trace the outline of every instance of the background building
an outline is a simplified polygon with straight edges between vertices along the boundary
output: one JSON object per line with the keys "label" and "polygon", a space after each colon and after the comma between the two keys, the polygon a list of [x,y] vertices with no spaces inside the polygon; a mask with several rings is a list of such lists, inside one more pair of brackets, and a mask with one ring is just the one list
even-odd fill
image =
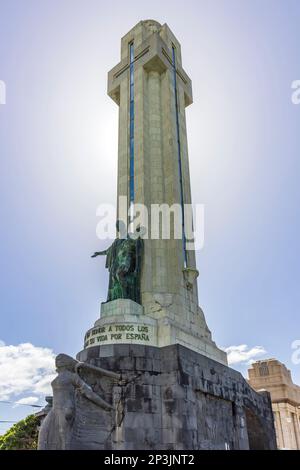
{"label": "background building", "polygon": [[296,449],[300,450],[300,386],[294,384],[291,377],[291,373],[284,364],[275,359],[269,359],[267,360],[254,362],[249,370],[249,384],[256,390],[267,390],[271,395],[272,405],[274,417],[278,448],[283,449]]}

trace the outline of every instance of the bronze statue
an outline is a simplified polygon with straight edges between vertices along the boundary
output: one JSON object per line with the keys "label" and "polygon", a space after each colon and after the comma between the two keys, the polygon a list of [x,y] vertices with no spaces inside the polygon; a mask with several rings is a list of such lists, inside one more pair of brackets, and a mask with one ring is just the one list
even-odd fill
{"label": "bronze statue", "polygon": [[118,299],[130,299],[138,303],[141,303],[140,294],[140,280],[141,268],[143,245],[143,241],[140,236],[140,229],[138,228],[135,236],[130,236],[126,231],[125,226],[121,221],[117,221],[117,237],[109,248],[100,252],[95,252],[91,257],[96,257],[102,255],[106,255],[106,267],[109,271],[109,282],[107,302]]}
{"label": "bronze statue", "polygon": [[55,449],[66,450],[71,448],[72,433],[76,410],[76,393],[80,393],[86,398],[98,406],[107,411],[113,410],[113,407],[92,390],[92,388],[79,376],[78,371],[80,367],[84,367],[89,368],[113,379],[117,381],[121,380],[121,375],[88,364],[79,362],[65,354],[59,354],[56,358],[57,377],[53,380],[51,384],[53,391],[53,404],[51,409],[42,423],[39,433],[38,449],[42,450],[47,449]]}

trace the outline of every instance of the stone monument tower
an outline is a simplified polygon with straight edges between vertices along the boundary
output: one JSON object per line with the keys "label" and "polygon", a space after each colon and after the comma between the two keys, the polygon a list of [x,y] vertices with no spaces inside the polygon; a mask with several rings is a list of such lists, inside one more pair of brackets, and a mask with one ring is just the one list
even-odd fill
{"label": "stone monument tower", "polygon": [[[117,239],[105,250],[92,256],[105,255],[109,276],[107,301],[101,304],[100,317],[85,335],[84,348],[77,356],[77,361],[63,354],[58,356],[56,362],[58,375],[53,384],[53,406],[42,424],[39,441],[39,449],[247,449],[252,448],[271,449],[276,447],[272,410],[268,393],[256,393],[240,374],[227,366],[226,355],[213,341],[198,301],[196,256],[186,235],[186,206],[191,204],[191,197],[186,128],[185,107],[192,103],[192,88],[190,79],[182,67],[180,44],[167,25],[149,20],[141,21],[121,39],[121,62],[108,73],[108,94],[119,106],[118,201]],[[175,223],[168,238],[153,236],[152,207],[159,208],[163,206],[179,208],[181,237],[176,236]],[[147,210],[146,217],[135,232],[136,237],[129,236],[129,227],[134,225],[134,208],[143,205]]]}
{"label": "stone monument tower", "polygon": [[[149,20],[140,22],[121,39],[121,62],[108,73],[108,95],[119,105],[118,197],[118,201],[125,198],[126,212],[134,205],[143,204],[148,210],[148,232],[145,240],[141,276],[141,306],[129,300],[117,300],[102,305],[101,318],[87,334],[85,348],[101,344],[130,342],[161,347],[172,344],[180,344],[227,365],[226,354],[215,346],[198,302],[197,273],[194,250],[188,249],[185,234],[185,220],[184,207],[191,204],[191,196],[185,111],[185,107],[192,103],[192,87],[190,79],[182,67],[180,44],[166,24],[162,26],[157,22]],[[170,208],[175,205],[179,208],[181,237],[176,240],[173,226],[168,239],[153,239],[153,232],[158,226],[151,211],[152,206]],[[148,332],[147,339],[126,339],[126,326],[132,328],[131,333],[138,333],[138,328]]]}

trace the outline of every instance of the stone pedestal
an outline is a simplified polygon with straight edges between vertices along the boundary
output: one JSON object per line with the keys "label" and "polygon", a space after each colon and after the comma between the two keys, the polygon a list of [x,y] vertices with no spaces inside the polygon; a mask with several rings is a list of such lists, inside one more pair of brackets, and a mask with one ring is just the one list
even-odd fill
{"label": "stone pedestal", "polygon": [[95,323],[93,328],[89,329],[84,338],[84,348],[90,348],[98,345],[111,344],[144,344],[157,346],[157,320],[143,314],[144,310],[142,306],[129,299],[118,299],[113,301],[101,304],[101,316]]}
{"label": "stone pedestal", "polygon": [[227,365],[227,359],[226,353],[217,347],[211,336],[211,333],[206,324],[202,310],[198,307],[194,313],[190,312],[185,325],[177,320],[176,316],[172,314],[170,307],[172,303],[172,297],[162,294],[155,297],[156,304],[151,311],[146,314],[144,307],[129,299],[120,299],[101,304],[101,316],[95,323],[93,328],[89,329],[84,338],[84,347],[89,348],[100,345],[115,344],[139,344],[162,347],[174,344],[180,344],[221,363]]}
{"label": "stone pedestal", "polygon": [[84,398],[80,397],[77,404],[74,424],[72,445],[74,449],[124,449],[131,450],[146,449],[150,450],[241,449],[276,449],[276,442],[270,398],[267,392],[257,393],[248,384],[241,374],[226,366],[179,345],[168,346],[161,348],[131,344],[123,345],[112,344],[87,348],[77,355],[78,360],[122,374],[122,382],[109,387],[104,379],[92,371],[82,372],[85,381],[91,384],[94,390],[102,390],[106,400],[110,401],[114,407],[114,411],[100,410]]}

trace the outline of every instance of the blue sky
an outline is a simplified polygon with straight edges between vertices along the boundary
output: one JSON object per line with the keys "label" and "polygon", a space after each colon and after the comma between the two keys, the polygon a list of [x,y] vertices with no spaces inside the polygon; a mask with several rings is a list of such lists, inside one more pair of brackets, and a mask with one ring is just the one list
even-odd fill
{"label": "blue sky", "polygon": [[[217,345],[224,347],[247,345],[246,352],[234,366],[245,373],[252,357],[275,357],[291,368],[295,382],[300,383],[300,366],[291,362],[291,342],[300,338],[299,317],[299,203],[300,107],[291,102],[291,83],[300,78],[299,36],[300,6],[299,1],[255,0],[206,0],[132,2],[88,0],[26,0],[0,0],[0,79],[6,83],[6,105],[0,105],[0,214],[1,218],[0,247],[1,256],[0,309],[0,362],[0,393],[2,379],[2,397],[12,400],[26,399],[41,402],[55,353],[65,352],[74,356],[82,347],[84,334],[98,316],[100,302],[106,297],[107,279],[103,260],[90,260],[90,254],[106,245],[96,237],[96,209],[100,203],[114,203],[116,198],[116,176],[118,109],[106,94],[107,72],[120,60],[120,38],[141,19],[152,18],[169,25],[182,44],[183,65],[193,82],[194,104],[187,109],[187,120],[193,203],[205,203],[205,246],[197,255],[200,302]],[[31,410],[0,404],[0,419],[18,419]],[[9,363],[13,376],[23,376],[23,382],[6,389],[4,362]],[[258,355],[257,345],[265,350],[265,354]]]}

